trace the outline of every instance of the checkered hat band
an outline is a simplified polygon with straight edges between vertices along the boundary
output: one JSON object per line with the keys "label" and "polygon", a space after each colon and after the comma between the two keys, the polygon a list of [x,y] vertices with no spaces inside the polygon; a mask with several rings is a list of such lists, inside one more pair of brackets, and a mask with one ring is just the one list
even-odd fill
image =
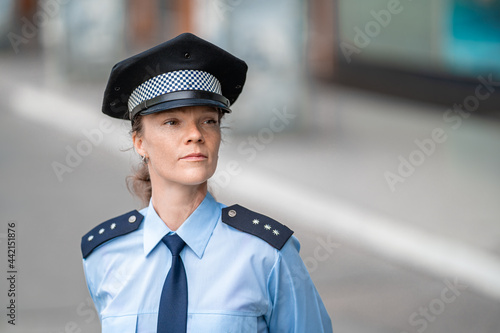
{"label": "checkered hat band", "polygon": [[159,75],[148,80],[136,88],[132,93],[128,101],[128,108],[131,112],[135,107],[143,102],[168,93],[177,91],[194,90],[208,91],[214,93],[221,94],[221,86],[219,81],[212,75],[206,72],[195,70],[180,70]]}

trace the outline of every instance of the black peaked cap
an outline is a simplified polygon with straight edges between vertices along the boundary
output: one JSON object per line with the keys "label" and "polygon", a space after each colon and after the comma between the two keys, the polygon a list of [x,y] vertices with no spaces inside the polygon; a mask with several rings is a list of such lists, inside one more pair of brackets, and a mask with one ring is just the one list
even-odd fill
{"label": "black peaked cap", "polygon": [[[182,70],[197,70],[206,72],[214,76],[220,82],[222,94],[228,100],[231,105],[235,102],[242,90],[246,78],[247,66],[245,62],[213,44],[190,33],[185,33],[141,53],[119,62],[113,66],[105,91],[102,108],[103,113],[112,117],[122,119],[129,119],[128,100],[133,91],[144,82],[156,76],[170,72]],[[169,109],[169,105],[165,105],[162,109]],[[162,110],[157,107],[155,112]]]}

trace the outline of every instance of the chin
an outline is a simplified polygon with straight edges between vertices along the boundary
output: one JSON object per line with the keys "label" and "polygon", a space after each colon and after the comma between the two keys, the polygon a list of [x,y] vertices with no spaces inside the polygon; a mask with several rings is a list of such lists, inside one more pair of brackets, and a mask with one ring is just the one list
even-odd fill
{"label": "chin", "polygon": [[209,168],[205,167],[199,168],[185,168],[177,168],[173,170],[171,169],[162,168],[159,172],[155,172],[155,175],[151,174],[152,181],[157,178],[160,182],[175,183],[183,185],[193,186],[200,185],[204,183],[213,176],[216,168]]}
{"label": "chin", "polygon": [[210,173],[206,173],[194,175],[190,175],[186,177],[183,179],[183,183],[187,185],[200,185],[208,181],[208,179],[212,177],[213,173],[214,172]]}

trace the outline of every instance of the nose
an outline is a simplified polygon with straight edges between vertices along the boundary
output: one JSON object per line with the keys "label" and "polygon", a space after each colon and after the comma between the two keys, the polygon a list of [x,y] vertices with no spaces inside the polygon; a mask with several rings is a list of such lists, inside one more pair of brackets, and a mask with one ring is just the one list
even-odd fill
{"label": "nose", "polygon": [[196,142],[200,143],[204,142],[204,139],[203,134],[198,125],[194,123],[193,123],[189,125],[187,132],[186,139],[186,143],[192,143]]}

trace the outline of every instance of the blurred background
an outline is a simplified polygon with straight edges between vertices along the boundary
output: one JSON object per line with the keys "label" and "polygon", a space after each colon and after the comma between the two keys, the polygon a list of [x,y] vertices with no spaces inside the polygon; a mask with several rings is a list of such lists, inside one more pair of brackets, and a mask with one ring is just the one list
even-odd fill
{"label": "blurred background", "polygon": [[[126,191],[125,178],[140,161],[132,148],[129,123],[105,117],[99,110],[110,69],[118,61],[188,31],[219,45],[249,63],[246,87],[225,121],[224,141],[217,173],[209,186],[219,201],[228,204],[238,203],[272,216],[291,227],[301,242],[301,254],[333,321],[334,332],[369,333],[457,332],[500,333],[500,0],[140,0],[0,0],[0,38],[1,174],[0,227],[1,307],[0,332],[99,332],[100,325],[85,284],[81,262],[80,237],[102,221],[143,206]],[[8,324],[11,299],[7,250],[9,224],[14,225],[16,242],[15,325]]]}

